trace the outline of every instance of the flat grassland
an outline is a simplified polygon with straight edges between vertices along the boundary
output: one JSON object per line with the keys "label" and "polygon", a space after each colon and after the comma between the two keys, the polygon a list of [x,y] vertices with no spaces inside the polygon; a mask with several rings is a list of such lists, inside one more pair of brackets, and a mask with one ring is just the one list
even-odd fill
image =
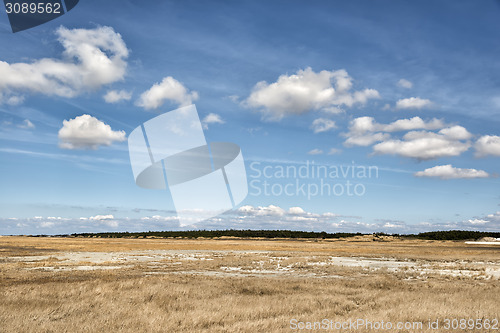
{"label": "flat grassland", "polygon": [[[373,327],[382,321],[395,325],[388,332],[495,332],[499,330],[471,329],[444,330],[445,320],[478,319],[483,323],[500,319],[500,246],[467,244],[463,242],[415,240],[366,236],[332,240],[242,239],[230,238],[212,239],[122,239],[27,237],[0,237],[0,332],[287,332],[306,331],[381,332]],[[360,320],[367,324],[335,330],[334,323],[356,322]],[[299,329],[315,323],[322,322],[315,330]],[[428,329],[429,321],[440,324],[438,329]],[[400,322],[404,327],[394,328]]]}

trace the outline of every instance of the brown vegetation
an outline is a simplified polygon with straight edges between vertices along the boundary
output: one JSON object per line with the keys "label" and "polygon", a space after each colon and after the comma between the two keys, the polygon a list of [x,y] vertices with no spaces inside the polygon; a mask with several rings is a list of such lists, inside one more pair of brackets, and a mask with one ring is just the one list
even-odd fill
{"label": "brown vegetation", "polygon": [[[354,320],[359,319],[396,322],[415,321],[424,323],[424,330],[400,330],[400,332],[436,332],[442,330],[427,330],[428,321],[468,318],[500,318],[499,247],[469,246],[461,242],[439,242],[391,239],[376,241],[368,236],[347,240],[251,240],[229,239],[210,240],[154,239],[103,239],[0,237],[0,332],[292,332],[289,321]],[[371,331],[359,329],[355,332]]]}

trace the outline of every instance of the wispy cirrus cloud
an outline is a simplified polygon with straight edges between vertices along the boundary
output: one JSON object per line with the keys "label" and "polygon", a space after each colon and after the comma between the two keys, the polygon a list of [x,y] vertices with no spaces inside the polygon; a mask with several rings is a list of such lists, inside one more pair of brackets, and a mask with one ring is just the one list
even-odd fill
{"label": "wispy cirrus cloud", "polygon": [[336,125],[334,121],[326,118],[317,118],[312,122],[311,127],[314,133],[320,133],[330,131],[336,128]]}
{"label": "wispy cirrus cloud", "polygon": [[309,153],[306,154],[313,155],[320,155],[324,153],[323,150],[316,148],[314,149],[313,149],[307,152]]}

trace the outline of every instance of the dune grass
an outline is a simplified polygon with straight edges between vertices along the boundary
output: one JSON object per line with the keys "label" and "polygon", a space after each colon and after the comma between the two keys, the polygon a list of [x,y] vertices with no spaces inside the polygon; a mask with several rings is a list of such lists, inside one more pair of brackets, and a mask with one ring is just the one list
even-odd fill
{"label": "dune grass", "polygon": [[[403,322],[423,322],[423,330],[400,330],[400,332],[439,332],[445,330],[428,330],[427,321],[468,318],[499,319],[500,285],[498,279],[482,278],[483,272],[474,277],[433,274],[423,276],[411,268],[413,264],[438,268],[446,262],[456,262],[457,267],[472,269],[477,261],[499,264],[498,249],[465,247],[462,243],[389,240],[383,243],[363,239],[331,242],[231,240],[180,240],[36,239],[21,237],[0,237],[0,332],[293,332],[289,321],[312,322],[327,319],[337,321],[355,320]],[[411,262],[407,268],[395,271],[384,268],[375,270],[364,267],[344,267],[325,264],[335,255],[397,258]],[[70,254],[86,250],[90,261],[70,262],[60,256]],[[116,259],[96,262],[91,253],[116,253]],[[149,250],[169,250],[168,255],[158,255]],[[429,250],[442,247],[443,251],[429,255]],[[375,330],[357,329],[352,332],[367,332]],[[150,261],[136,260],[140,254]]]}

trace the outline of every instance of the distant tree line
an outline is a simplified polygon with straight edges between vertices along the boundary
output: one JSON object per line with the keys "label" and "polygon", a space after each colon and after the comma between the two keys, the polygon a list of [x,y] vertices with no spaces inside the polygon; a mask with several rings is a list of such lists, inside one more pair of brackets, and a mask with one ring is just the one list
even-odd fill
{"label": "distant tree line", "polygon": [[[240,230],[230,229],[228,230],[199,230],[177,231],[159,231],[137,232],[114,232],[92,233],[77,233],[69,235],[58,235],[60,236],[112,238],[144,238],[148,237],[167,238],[212,238],[227,237],[250,238],[283,238],[296,239],[300,238],[305,239],[332,239],[345,238],[357,236],[370,235],[361,233],[337,233],[315,232],[284,230]],[[489,232],[452,230],[450,231],[441,231],[427,232],[416,234],[393,234],[377,233],[373,234],[374,238],[379,238],[385,236],[393,236],[397,237],[430,240],[476,240],[485,237],[489,237],[500,238],[500,232]]]}
{"label": "distant tree line", "polygon": [[71,236],[78,237],[91,237],[114,238],[124,238],[122,237],[133,238],[157,237],[162,238],[210,238],[227,237],[250,238],[319,238],[323,239],[330,238],[340,238],[356,236],[356,235],[361,236],[364,234],[358,233],[338,233],[316,232],[297,231],[285,230],[240,230],[231,229],[227,230],[200,230],[178,231],[159,231],[137,232],[122,232],[100,233],[89,233],[71,234]]}
{"label": "distant tree line", "polygon": [[488,232],[472,231],[454,230],[449,231],[440,231],[428,232],[420,233],[416,235],[405,235],[405,237],[414,237],[419,239],[432,240],[477,240],[481,238],[486,237],[500,238],[500,232]]}

